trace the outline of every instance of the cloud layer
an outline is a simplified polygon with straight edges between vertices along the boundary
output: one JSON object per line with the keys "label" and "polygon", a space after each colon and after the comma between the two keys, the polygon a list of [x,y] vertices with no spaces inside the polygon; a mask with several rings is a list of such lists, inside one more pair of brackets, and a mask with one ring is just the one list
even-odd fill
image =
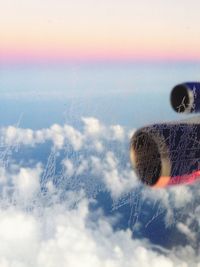
{"label": "cloud layer", "polygon": [[[128,160],[128,143],[131,132],[119,125],[106,126],[95,118],[83,118],[79,130],[70,125],[55,125],[46,129],[36,130],[19,128],[12,126],[0,129],[2,149],[0,155],[1,162],[0,177],[0,267],[38,267],[43,266],[47,267],[62,266],[74,267],[85,266],[127,267],[132,266],[151,267],[164,266],[168,267],[178,266],[182,267],[193,266],[200,266],[199,249],[200,205],[199,197],[200,189],[198,183],[193,186],[183,186],[166,189],[151,190],[140,186]],[[130,205],[130,216],[134,217],[134,224],[130,223],[130,229],[121,229],[116,226],[122,214],[115,212],[107,217],[100,204],[96,209],[92,208],[97,192],[102,190],[109,194],[113,202],[113,211],[117,211],[121,206]],[[174,233],[172,245],[169,249],[157,246],[143,236],[139,238],[134,237],[134,233],[147,229],[157,220],[164,220],[165,229],[173,228]],[[18,151],[24,151],[28,148],[35,152],[40,145],[50,142],[51,150],[45,166],[37,157],[34,162],[27,167],[27,162],[33,162],[32,153],[26,159],[26,163],[10,153],[18,146]],[[181,244],[175,242],[178,234],[186,241]],[[60,173],[56,171],[58,159],[61,169]],[[5,163],[9,157],[9,162]]]}
{"label": "cloud layer", "polygon": [[84,197],[74,206],[74,199],[78,199],[70,192],[67,203],[58,203],[50,206],[46,206],[41,209],[37,206],[30,212],[25,211],[18,207],[11,206],[0,210],[0,238],[1,242],[0,253],[0,266],[5,267],[22,267],[30,266],[38,267],[47,266],[45,267],[64,266],[74,267],[85,266],[89,267],[96,266],[119,267],[124,266],[128,267],[137,266],[152,267],[162,266],[171,267],[176,266],[180,267],[193,266],[194,260],[191,256],[195,255],[193,249],[189,247],[183,248],[182,250],[164,251],[160,248],[155,249],[147,240],[141,240],[133,239],[130,229],[114,231],[112,226],[113,218],[106,218],[100,210],[91,214],[89,207],[89,201]]}

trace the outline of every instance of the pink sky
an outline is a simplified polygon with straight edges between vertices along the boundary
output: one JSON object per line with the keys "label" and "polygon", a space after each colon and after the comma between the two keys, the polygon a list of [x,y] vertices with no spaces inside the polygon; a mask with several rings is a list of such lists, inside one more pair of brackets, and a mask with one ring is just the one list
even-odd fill
{"label": "pink sky", "polygon": [[131,0],[122,1],[118,0],[104,0],[100,1],[94,0],[87,0],[83,1],[79,0],[68,1],[60,0],[43,0],[45,1],[33,0],[28,1],[22,0],[8,0],[1,3],[0,32],[0,60],[4,62],[33,61],[44,61],[91,60],[200,60],[200,15],[199,17],[200,4],[200,0],[193,0],[192,4],[186,0],[169,1],[155,0],[150,1],[146,0],[137,1]]}

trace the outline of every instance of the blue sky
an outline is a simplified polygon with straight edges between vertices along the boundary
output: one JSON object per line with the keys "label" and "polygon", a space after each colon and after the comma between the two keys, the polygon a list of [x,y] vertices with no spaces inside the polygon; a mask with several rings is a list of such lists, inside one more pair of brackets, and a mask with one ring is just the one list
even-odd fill
{"label": "blue sky", "polygon": [[21,121],[23,127],[37,128],[48,127],[53,123],[67,121],[73,124],[73,120],[80,120],[80,116],[94,116],[109,124],[121,124],[130,128],[135,127],[140,127],[146,124],[153,123],[157,121],[165,121],[178,119],[181,117],[174,113],[170,106],[169,99],[170,91],[176,84],[186,81],[199,81],[199,63],[153,63],[105,64],[89,64],[47,65],[39,66],[35,65],[7,68],[2,66],[0,70],[0,99],[2,100],[0,117],[2,125],[15,124],[21,116],[23,117]]}

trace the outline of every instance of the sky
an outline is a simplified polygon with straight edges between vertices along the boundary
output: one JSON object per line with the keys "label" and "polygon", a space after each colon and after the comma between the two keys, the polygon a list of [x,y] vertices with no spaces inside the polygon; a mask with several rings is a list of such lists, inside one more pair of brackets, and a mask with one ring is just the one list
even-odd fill
{"label": "sky", "polygon": [[200,59],[200,53],[199,49],[200,45],[200,19],[199,15],[200,3],[198,0],[187,1],[187,0],[168,1],[154,0],[150,1],[146,0],[137,1],[133,0],[120,1],[108,0],[96,1],[98,0],[87,0],[83,1],[77,0],[72,1],[66,0],[47,0],[41,1],[10,0],[1,2],[0,33],[0,62],[38,61],[95,60],[181,60],[196,60]]}
{"label": "sky", "polygon": [[199,234],[200,222],[200,183],[153,190],[141,184],[131,165],[129,157],[130,139],[138,128],[153,123],[174,120],[181,120],[182,116],[171,109],[169,99],[170,91],[176,84],[199,79],[200,59],[200,4],[199,0],[185,1],[135,0],[42,0],[9,0],[1,2],[0,31],[0,267],[123,267],[200,267],[200,238]]}

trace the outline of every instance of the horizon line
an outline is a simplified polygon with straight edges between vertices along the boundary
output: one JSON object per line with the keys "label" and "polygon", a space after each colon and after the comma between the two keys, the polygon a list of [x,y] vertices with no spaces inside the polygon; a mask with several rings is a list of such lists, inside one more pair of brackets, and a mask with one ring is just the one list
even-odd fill
{"label": "horizon line", "polygon": [[200,63],[200,57],[186,56],[188,57],[176,57],[163,55],[158,57],[154,56],[140,57],[105,57],[62,57],[64,58],[58,57],[42,57],[44,58],[38,57],[20,57],[10,58],[4,57],[3,59],[0,55],[0,65],[40,65],[51,64],[49,65],[58,64],[91,64],[99,64],[103,63],[102,64],[106,63],[109,64],[116,63],[120,64],[143,63]]}

